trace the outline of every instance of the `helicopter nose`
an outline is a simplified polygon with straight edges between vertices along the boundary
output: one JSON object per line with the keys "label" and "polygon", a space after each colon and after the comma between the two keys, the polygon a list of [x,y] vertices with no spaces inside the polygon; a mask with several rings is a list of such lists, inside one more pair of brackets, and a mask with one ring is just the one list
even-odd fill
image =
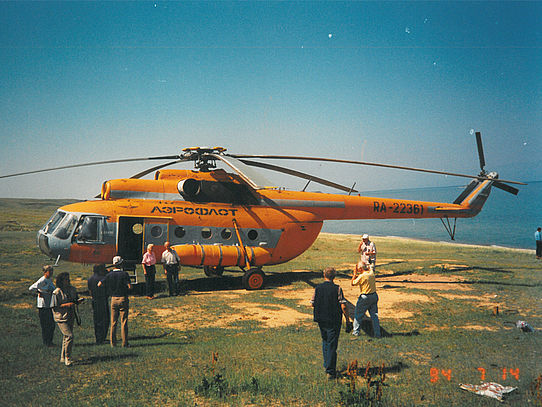
{"label": "helicopter nose", "polygon": [[38,233],[38,245],[41,251],[48,256],[51,256],[51,250],[49,246],[49,242],[48,235],[41,231],[39,232]]}

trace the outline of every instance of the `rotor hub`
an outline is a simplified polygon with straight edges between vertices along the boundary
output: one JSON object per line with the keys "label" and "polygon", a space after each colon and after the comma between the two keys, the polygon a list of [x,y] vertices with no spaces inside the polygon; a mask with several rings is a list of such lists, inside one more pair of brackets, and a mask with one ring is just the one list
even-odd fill
{"label": "rotor hub", "polygon": [[212,155],[220,154],[224,154],[227,148],[219,147],[190,147],[188,148],[184,148],[181,157],[187,160],[194,161],[194,167],[201,171],[209,171],[216,168],[216,158]]}

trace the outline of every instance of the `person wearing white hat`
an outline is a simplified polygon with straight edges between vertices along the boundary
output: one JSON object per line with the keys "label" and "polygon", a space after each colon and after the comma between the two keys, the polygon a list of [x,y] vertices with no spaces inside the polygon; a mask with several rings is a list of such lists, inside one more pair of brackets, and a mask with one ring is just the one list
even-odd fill
{"label": "person wearing white hat", "polygon": [[363,261],[366,257],[370,266],[374,269],[376,262],[376,247],[373,241],[369,241],[369,234],[363,234],[362,239],[358,246],[357,251],[361,256],[360,260]]}
{"label": "person wearing white hat", "polygon": [[112,347],[116,346],[116,329],[119,317],[121,320],[121,334],[123,347],[128,347],[128,325],[129,303],[128,292],[131,288],[131,282],[129,274],[122,269],[123,263],[123,259],[119,256],[114,256],[113,261],[114,269],[107,274],[103,280],[98,283],[98,286],[105,285],[108,293],[111,297],[111,319],[110,342]]}

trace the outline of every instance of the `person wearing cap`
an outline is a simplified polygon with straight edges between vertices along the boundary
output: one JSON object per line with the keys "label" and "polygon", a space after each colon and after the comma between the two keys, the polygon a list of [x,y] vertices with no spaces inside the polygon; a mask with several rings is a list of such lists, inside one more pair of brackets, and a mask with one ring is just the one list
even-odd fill
{"label": "person wearing cap", "polygon": [[370,265],[374,268],[376,264],[376,247],[373,241],[369,241],[369,234],[363,234],[362,239],[358,246],[357,251],[361,256],[360,261],[363,260],[363,257],[366,256]]}
{"label": "person wearing cap", "polygon": [[107,270],[104,264],[98,264],[93,266],[93,275],[88,280],[88,288],[92,298],[93,318],[96,343],[101,344],[105,342],[106,340],[109,327],[110,315],[109,300],[105,286],[98,286],[98,283],[103,280],[107,272]]}
{"label": "person wearing cap", "polygon": [[156,269],[156,258],[153,251],[154,244],[148,244],[146,253],[143,256],[142,261],[143,269],[145,277],[146,285],[146,294],[148,299],[154,299],[154,288]]}
{"label": "person wearing cap", "polygon": [[34,293],[37,293],[37,305],[40,323],[41,327],[43,344],[48,347],[53,346],[53,336],[55,328],[55,324],[51,307],[51,299],[52,293],[55,289],[55,285],[52,281],[53,272],[54,272],[53,266],[47,265],[43,267],[43,276],[30,286],[29,290]]}
{"label": "person wearing cap", "polygon": [[122,347],[129,347],[128,338],[128,324],[129,304],[128,291],[132,288],[129,274],[122,269],[123,263],[123,259],[119,256],[113,257],[113,270],[106,275],[104,279],[98,283],[98,287],[105,285],[107,292],[111,297],[111,319],[110,342],[112,347],[116,347],[116,330],[119,316],[121,320],[121,327]]}
{"label": "person wearing cap", "polygon": [[163,265],[164,269],[164,273],[166,274],[167,278],[169,292],[169,296],[178,295],[178,289],[179,291],[178,282],[178,275],[180,267],[180,257],[173,248],[171,248],[170,242],[164,242],[165,249],[162,255],[161,261]]}
{"label": "person wearing cap", "polygon": [[376,292],[376,284],[375,280],[374,269],[369,262],[368,256],[362,255],[361,261],[357,263],[352,276],[351,283],[352,286],[359,286],[360,290],[360,294],[356,304],[354,318],[352,335],[358,336],[361,324],[361,321],[366,312],[369,311],[373,328],[373,333],[376,338],[380,338],[381,336],[378,314],[378,296]]}

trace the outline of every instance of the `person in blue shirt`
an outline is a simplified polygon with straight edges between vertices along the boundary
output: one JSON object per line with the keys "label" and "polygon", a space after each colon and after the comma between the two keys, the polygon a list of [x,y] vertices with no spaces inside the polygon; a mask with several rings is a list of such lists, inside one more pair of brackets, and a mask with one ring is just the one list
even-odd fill
{"label": "person in blue shirt", "polygon": [[541,259],[542,257],[542,228],[540,227],[538,227],[536,232],[535,233],[536,251],[536,255],[537,259]]}
{"label": "person in blue shirt", "polygon": [[55,324],[51,307],[51,298],[52,294],[55,289],[55,286],[52,280],[54,270],[52,265],[43,266],[43,276],[28,288],[30,291],[37,294],[37,305],[40,323],[41,327],[43,344],[48,347],[53,346],[53,336],[55,328]]}

